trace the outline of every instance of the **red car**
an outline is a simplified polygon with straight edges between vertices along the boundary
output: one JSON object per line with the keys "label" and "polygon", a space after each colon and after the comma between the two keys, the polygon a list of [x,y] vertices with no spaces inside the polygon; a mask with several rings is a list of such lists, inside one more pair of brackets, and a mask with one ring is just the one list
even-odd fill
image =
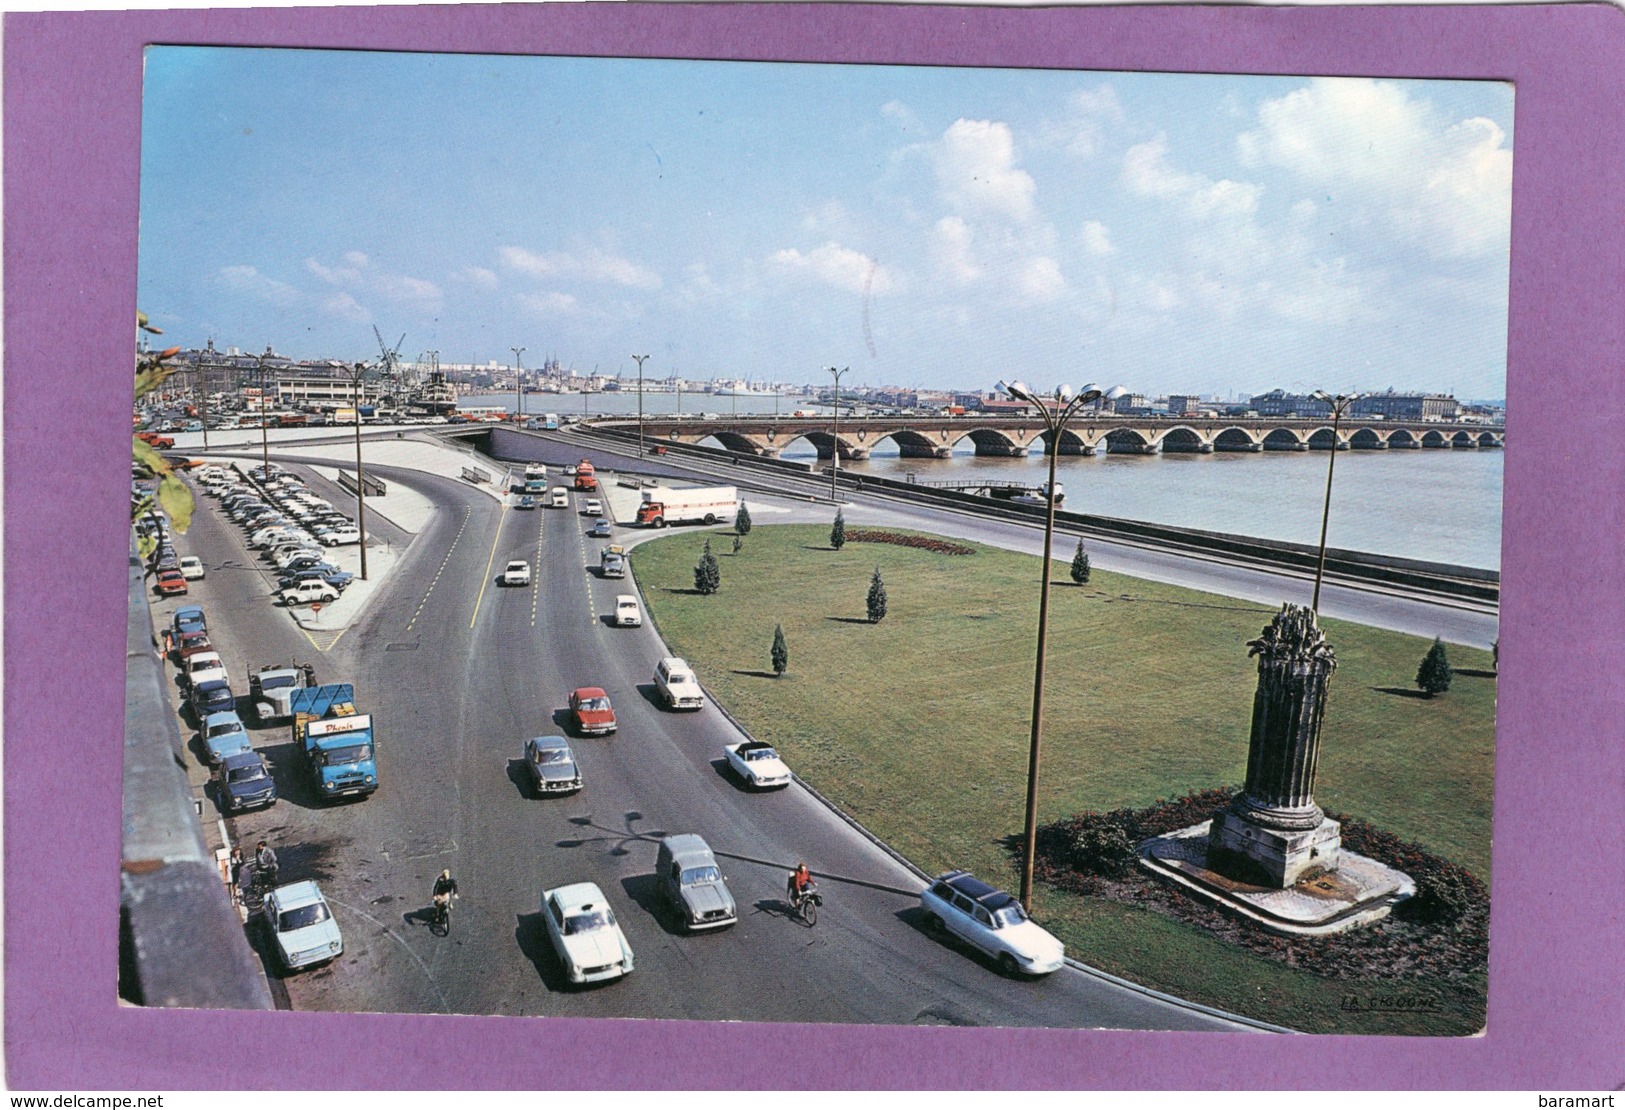
{"label": "red car", "polygon": [[614,732],[617,726],[615,715],[608,697],[603,689],[595,687],[577,688],[569,697],[569,706],[572,720],[578,733],[582,735],[600,735]]}
{"label": "red car", "polygon": [[189,592],[186,580],[178,569],[160,571],[156,580],[155,587],[158,594],[162,596],[183,595]]}
{"label": "red car", "polygon": [[184,633],[173,649],[178,659],[182,661],[197,653],[215,650],[205,632]]}

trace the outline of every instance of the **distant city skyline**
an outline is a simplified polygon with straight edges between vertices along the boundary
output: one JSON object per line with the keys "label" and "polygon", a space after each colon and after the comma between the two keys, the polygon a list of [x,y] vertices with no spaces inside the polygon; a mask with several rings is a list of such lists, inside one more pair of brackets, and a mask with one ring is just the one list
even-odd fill
{"label": "distant city skyline", "polygon": [[645,375],[817,382],[829,364],[870,385],[987,391],[998,379],[1122,383],[1141,393],[1227,396],[1321,388],[1445,392],[1467,400],[1504,397],[1513,93],[1505,83],[694,62],[154,46],[145,68],[139,303],[173,343],[348,360],[377,358],[376,326],[408,362],[433,349],[448,363],[540,364],[550,357],[578,373],[635,374],[630,353],[649,354]]}

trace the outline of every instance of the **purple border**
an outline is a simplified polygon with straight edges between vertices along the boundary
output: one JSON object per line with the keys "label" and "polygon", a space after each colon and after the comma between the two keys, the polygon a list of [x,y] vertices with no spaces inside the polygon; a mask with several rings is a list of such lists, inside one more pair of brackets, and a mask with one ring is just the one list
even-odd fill
{"label": "purple border", "polygon": [[[667,1087],[657,1047],[682,1055],[684,1087],[732,1087],[746,1036],[757,1058],[804,1060],[811,1084],[847,1088],[1615,1089],[1625,1077],[1619,998],[1625,858],[1619,810],[1625,662],[1621,504],[1625,472],[1612,419],[1624,413],[1625,167],[1625,23],[1614,6],[1359,8],[1144,7],[1036,9],[786,5],[543,5],[7,14],[4,29],[6,711],[5,716],[5,1048],[11,1089],[326,1089]],[[1509,405],[1515,442],[1507,457],[1502,661],[1489,1032],[1467,1039],[1334,1038],[1313,1044],[1255,1036],[554,1021],[545,1073],[522,1046],[543,1030],[530,1019],[130,1011],[113,1006],[120,780],[114,739],[122,730],[123,499],[120,481],[133,330],[141,49],[147,43],[215,44],[1504,79],[1517,82]],[[358,1055],[336,1072],[316,1046],[334,1025],[358,1026],[390,1055]],[[59,664],[64,641],[103,682],[87,699]],[[276,1047],[269,1064],[229,1049],[256,1041]],[[29,619],[43,600],[59,610],[47,624]],[[100,738],[101,759],[83,758],[83,736]],[[83,439],[58,434],[83,423]]]}

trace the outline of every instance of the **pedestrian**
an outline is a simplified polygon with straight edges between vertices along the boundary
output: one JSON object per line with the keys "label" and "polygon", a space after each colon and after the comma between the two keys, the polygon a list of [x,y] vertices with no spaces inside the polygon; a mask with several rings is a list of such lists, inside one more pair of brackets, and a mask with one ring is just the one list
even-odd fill
{"label": "pedestrian", "polygon": [[305,687],[314,687],[316,684],[313,665],[307,662],[302,665]]}
{"label": "pedestrian", "polygon": [[229,880],[235,897],[239,900],[241,899],[241,876],[246,862],[241,846],[234,846],[231,850],[229,860]]}

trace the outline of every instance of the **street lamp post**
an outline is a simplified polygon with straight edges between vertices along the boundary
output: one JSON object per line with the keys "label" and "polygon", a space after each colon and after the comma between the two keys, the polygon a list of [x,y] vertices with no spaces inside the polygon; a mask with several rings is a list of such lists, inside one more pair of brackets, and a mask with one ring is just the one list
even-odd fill
{"label": "street lamp post", "polygon": [[1318,556],[1311,608],[1318,619],[1318,605],[1325,563],[1332,484],[1338,447],[1338,430],[1341,417],[1351,404],[1362,395],[1357,393],[1333,396],[1321,390],[1315,390],[1311,396],[1331,405],[1333,418],[1333,438],[1331,446]]}
{"label": "street lamp post", "polygon": [[268,440],[268,415],[266,401],[266,377],[265,357],[262,353],[258,358],[259,366],[260,389],[259,404],[260,424],[262,431],[262,481],[269,477]]}
{"label": "street lamp post", "polygon": [[514,420],[516,426],[522,422],[522,388],[520,372],[520,356],[527,348],[521,346],[509,348],[514,352],[515,362],[515,374],[516,406]]}
{"label": "street lamp post", "polygon": [[364,499],[364,475],[361,448],[361,381],[367,365],[359,362],[354,364],[352,376],[353,390],[353,408],[355,432],[357,503],[357,524],[360,537],[360,576],[363,581],[368,580]]}
{"label": "street lamp post", "polygon": [[638,455],[641,460],[644,456],[644,428],[643,405],[643,364],[650,356],[646,354],[628,356],[637,361],[638,367],[638,442],[639,448]]}
{"label": "street lamp post", "polygon": [[1031,727],[1020,900],[1024,909],[1030,913],[1036,842],[1037,782],[1040,766],[1043,692],[1047,639],[1047,621],[1055,508],[1054,492],[1061,435],[1067,421],[1085,405],[1123,394],[1119,386],[1106,391],[1089,384],[1075,394],[1070,386],[1059,386],[1052,397],[1044,397],[1019,382],[999,383],[999,389],[1013,398],[1036,405],[1047,429],[1049,458],[1043,557],[1041,564],[1041,589]]}
{"label": "street lamp post", "polygon": [[839,464],[839,388],[841,376],[848,372],[850,367],[839,368],[829,367],[828,371],[833,375],[835,381],[831,459],[831,501],[837,500],[837,480]]}

